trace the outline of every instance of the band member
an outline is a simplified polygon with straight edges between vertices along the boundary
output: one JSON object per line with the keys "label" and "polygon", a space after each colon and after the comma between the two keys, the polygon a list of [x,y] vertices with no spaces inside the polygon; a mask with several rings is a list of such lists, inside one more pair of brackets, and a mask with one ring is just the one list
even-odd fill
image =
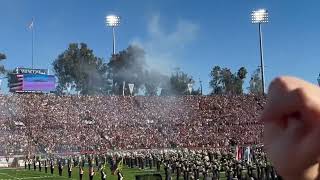
{"label": "band member", "polygon": [[185,164],[182,168],[183,174],[183,178],[184,180],[188,180],[189,178],[188,174],[189,176],[188,172],[188,168]]}
{"label": "band member", "polygon": [[176,179],[180,179],[179,178],[181,174],[181,165],[177,163],[176,170]]}
{"label": "band member", "polygon": [[28,160],[28,168],[30,171],[31,167],[31,160]]}
{"label": "band member", "polygon": [[74,156],[73,159],[73,167],[76,167],[77,166],[79,162],[78,161]]}
{"label": "band member", "polygon": [[119,171],[117,172],[118,180],[123,180],[123,176],[121,172]]}
{"label": "band member", "polygon": [[152,169],[152,164],[153,166],[152,162],[152,159],[150,155],[149,156],[148,158],[149,162],[149,168]]}
{"label": "band member", "polygon": [[91,155],[88,155],[88,163],[89,167],[92,167],[93,166],[92,161]]}
{"label": "band member", "polygon": [[47,173],[47,167],[48,169],[47,161],[46,159],[44,163],[45,169],[45,173]]}
{"label": "band member", "polygon": [[29,160],[29,156],[27,155],[25,158],[25,169],[27,169],[27,165]]}
{"label": "band member", "polygon": [[134,160],[135,160],[133,156],[134,155],[131,155],[130,160],[130,167],[133,168],[134,168]]}
{"label": "band member", "polygon": [[171,180],[172,178],[171,177],[172,169],[169,163],[165,163],[164,165],[165,175],[165,179],[167,180]]}
{"label": "band member", "polygon": [[82,180],[84,172],[82,167],[80,165],[79,170],[79,174],[80,180]]}
{"label": "band member", "polygon": [[98,156],[95,156],[95,162],[97,168],[99,165],[99,160]]}
{"label": "band member", "polygon": [[93,180],[94,175],[95,173],[93,167],[89,167],[89,180]]}
{"label": "band member", "polygon": [[58,165],[59,175],[62,176],[63,166],[61,161],[59,161]]}
{"label": "band member", "polygon": [[54,161],[52,159],[50,162],[50,166],[51,174],[53,174],[54,170]]}
{"label": "band member", "polygon": [[101,176],[101,180],[106,180],[107,176],[105,172],[104,173],[104,168],[102,165],[100,172]]}
{"label": "band member", "polygon": [[36,161],[35,157],[33,161],[34,171],[36,170]]}
{"label": "band member", "polygon": [[157,158],[156,162],[157,166],[157,171],[160,172],[161,161],[160,158]]}
{"label": "band member", "polygon": [[38,164],[40,173],[41,171],[41,167],[42,169],[41,165],[41,161],[39,159]]}
{"label": "band member", "polygon": [[69,178],[71,178],[72,170],[72,165],[69,161],[68,164],[68,174]]}

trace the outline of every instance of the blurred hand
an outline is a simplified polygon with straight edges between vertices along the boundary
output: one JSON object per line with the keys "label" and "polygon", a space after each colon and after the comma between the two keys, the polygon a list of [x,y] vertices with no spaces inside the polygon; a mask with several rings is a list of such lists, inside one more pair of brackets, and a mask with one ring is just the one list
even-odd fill
{"label": "blurred hand", "polygon": [[281,77],[274,80],[269,87],[268,100],[267,104],[261,118],[264,123],[264,143],[267,154],[280,175],[287,180],[293,180],[297,179],[302,180],[309,180],[320,179],[319,167],[320,153],[320,88],[314,85],[292,77]]}

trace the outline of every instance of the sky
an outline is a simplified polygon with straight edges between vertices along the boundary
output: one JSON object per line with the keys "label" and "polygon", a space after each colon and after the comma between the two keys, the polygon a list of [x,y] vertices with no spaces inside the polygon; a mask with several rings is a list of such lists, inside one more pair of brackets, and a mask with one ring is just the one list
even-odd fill
{"label": "sky", "polygon": [[303,1],[287,0],[209,0],[198,1],[186,0],[33,0],[0,0],[0,52],[5,53],[8,59],[4,61],[5,68],[26,67],[31,67],[31,33],[27,28],[33,17],[35,30],[34,59],[35,68],[52,69],[51,63],[67,48],[69,43],[78,42],[87,43],[97,56],[108,62],[112,52],[112,32],[110,28],[106,27],[104,17],[109,14],[115,14],[121,16],[121,25],[116,30],[116,51],[123,50],[131,44],[136,44],[141,46],[145,49],[148,66],[168,74],[178,67],[189,74],[197,81],[193,88],[199,87],[199,77],[203,83],[204,93],[209,93],[209,74],[212,67],[216,65],[229,68],[234,72],[242,66],[246,67],[249,73],[244,88],[249,86],[248,83],[251,73],[260,65],[259,52],[258,26],[251,23],[250,11],[261,8],[266,8],[269,12],[269,23],[262,26],[265,61],[265,68],[266,84],[268,85],[273,78],[282,75],[296,76],[313,83],[317,83],[320,61],[320,27],[318,10],[320,6],[320,1],[314,0]]}

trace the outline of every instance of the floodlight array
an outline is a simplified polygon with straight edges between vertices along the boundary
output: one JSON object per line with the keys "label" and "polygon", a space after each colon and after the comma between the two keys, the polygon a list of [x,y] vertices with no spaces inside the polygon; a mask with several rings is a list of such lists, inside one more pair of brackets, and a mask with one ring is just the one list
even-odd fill
{"label": "floodlight array", "polygon": [[268,11],[265,9],[258,9],[260,10],[256,10],[251,13],[252,21],[252,23],[256,24],[261,23],[268,23]]}

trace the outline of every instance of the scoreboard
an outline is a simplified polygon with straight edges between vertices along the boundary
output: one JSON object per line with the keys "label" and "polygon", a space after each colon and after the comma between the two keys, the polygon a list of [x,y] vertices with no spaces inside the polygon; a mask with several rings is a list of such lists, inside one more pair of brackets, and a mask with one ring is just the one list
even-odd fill
{"label": "scoreboard", "polygon": [[48,71],[46,70],[38,69],[34,69],[18,68],[12,73],[8,74],[8,79],[10,92],[46,92],[46,93],[55,91],[56,85],[56,80],[55,76],[51,75],[48,75]]}

